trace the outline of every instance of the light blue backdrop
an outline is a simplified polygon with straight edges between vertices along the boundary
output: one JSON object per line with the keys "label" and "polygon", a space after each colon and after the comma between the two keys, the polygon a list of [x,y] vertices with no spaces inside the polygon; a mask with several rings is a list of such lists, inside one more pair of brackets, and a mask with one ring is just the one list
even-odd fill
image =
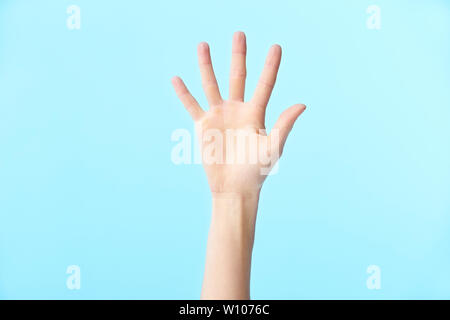
{"label": "light blue backdrop", "polygon": [[[277,175],[270,177],[263,188],[252,267],[252,297],[257,299],[346,298],[450,298],[450,2],[442,0],[381,1],[151,1],[61,0],[46,1],[0,0],[0,298],[78,299],[105,298],[168,299],[198,299],[202,280],[210,203],[206,179],[199,165],[174,165],[171,161],[171,133],[178,128],[192,129],[191,120],[172,91],[170,77],[180,74],[203,106],[207,102],[201,90],[195,47],[201,40],[210,42],[218,80],[226,97],[232,32],[245,30],[248,40],[248,98],[252,94],[270,44],[279,43],[284,51],[278,81],[266,115],[269,128],[283,109],[299,101],[309,106],[290,137]],[[66,8],[73,3],[81,8],[81,30],[68,30]],[[81,290],[68,290],[66,269],[70,264],[81,267]],[[381,8],[381,30],[367,29],[367,7],[374,3]],[[366,285],[368,265],[381,267],[381,290],[369,290]]]}

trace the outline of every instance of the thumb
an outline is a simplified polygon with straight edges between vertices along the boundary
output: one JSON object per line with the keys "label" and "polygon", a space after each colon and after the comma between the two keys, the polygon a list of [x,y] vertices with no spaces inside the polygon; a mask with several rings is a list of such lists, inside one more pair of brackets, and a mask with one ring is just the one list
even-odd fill
{"label": "thumb", "polygon": [[288,136],[288,135],[292,128],[296,120],[303,112],[307,107],[303,104],[295,104],[282,112],[282,113],[276,122],[270,134],[271,135],[274,130],[276,130],[279,138],[280,154],[281,154]]}

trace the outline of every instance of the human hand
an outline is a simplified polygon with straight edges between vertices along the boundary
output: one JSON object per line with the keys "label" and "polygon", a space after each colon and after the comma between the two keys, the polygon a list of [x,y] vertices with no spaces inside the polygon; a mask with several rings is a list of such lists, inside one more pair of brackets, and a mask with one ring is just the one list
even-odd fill
{"label": "human hand", "polygon": [[210,188],[213,194],[234,193],[242,195],[258,193],[267,175],[278,159],[282,151],[288,135],[298,117],[307,108],[302,104],[294,105],[284,111],[275,124],[268,136],[265,131],[265,112],[273,88],[275,83],[281,58],[281,46],[273,45],[270,49],[261,75],[254,94],[251,100],[245,102],[244,97],[246,73],[246,38],[244,32],[236,32],[233,37],[231,67],[229,85],[229,99],[225,101],[221,96],[213,69],[208,43],[203,42],[198,45],[198,58],[203,88],[210,107],[208,111],[204,111],[188,90],[181,78],[175,76],[172,80],[173,86],[179,98],[194,120],[202,152],[202,161],[207,175]]}

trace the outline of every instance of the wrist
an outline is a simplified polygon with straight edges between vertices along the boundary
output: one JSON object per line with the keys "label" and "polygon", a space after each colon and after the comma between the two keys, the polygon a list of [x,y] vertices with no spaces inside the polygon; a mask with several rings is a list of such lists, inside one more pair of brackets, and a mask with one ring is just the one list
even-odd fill
{"label": "wrist", "polygon": [[252,192],[248,192],[244,193],[240,192],[232,192],[222,193],[212,192],[212,207],[213,215],[218,214],[228,216],[234,215],[247,216],[256,216],[258,205],[260,192],[259,191]]}
{"label": "wrist", "polygon": [[238,240],[243,241],[252,247],[259,199],[259,192],[253,193],[213,193],[212,200],[212,211],[211,228],[221,234]]}
{"label": "wrist", "polygon": [[254,202],[259,200],[260,190],[259,188],[258,190],[241,192],[242,191],[236,192],[211,192],[212,197],[213,201],[216,200],[228,200],[237,201]]}

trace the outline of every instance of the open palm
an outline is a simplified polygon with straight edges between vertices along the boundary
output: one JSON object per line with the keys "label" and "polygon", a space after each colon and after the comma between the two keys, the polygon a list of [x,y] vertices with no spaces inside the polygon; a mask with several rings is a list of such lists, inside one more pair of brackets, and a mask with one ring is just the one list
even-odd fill
{"label": "open palm", "polygon": [[288,135],[298,117],[305,109],[304,104],[296,104],[287,109],[282,113],[268,136],[265,132],[265,111],[276,80],[281,58],[281,49],[280,45],[274,45],[270,48],[263,71],[258,82],[255,92],[251,100],[244,102],[244,97],[246,73],[246,38],[244,32],[235,32],[233,39],[230,77],[229,100],[224,100],[221,96],[213,69],[208,43],[203,42],[198,45],[198,56],[203,88],[209,104],[209,110],[203,110],[187,89],[180,77],[174,77],[171,82],[179,98],[195,122],[202,149],[202,160],[208,179],[211,191],[215,193],[239,193],[243,194],[259,192],[263,182],[270,170],[274,165],[282,151]]}

